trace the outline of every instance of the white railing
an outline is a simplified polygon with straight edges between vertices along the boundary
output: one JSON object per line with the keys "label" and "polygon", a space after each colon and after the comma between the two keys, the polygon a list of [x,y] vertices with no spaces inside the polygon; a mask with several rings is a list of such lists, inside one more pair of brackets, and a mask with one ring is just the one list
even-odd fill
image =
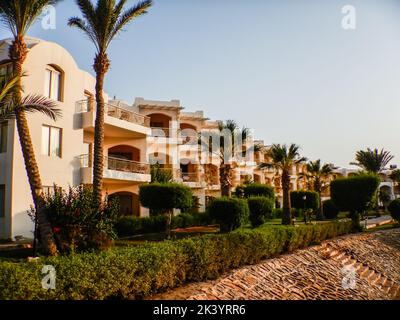
{"label": "white railing", "polygon": [[[143,174],[150,174],[150,166],[148,163],[144,163],[127,160],[111,157],[106,156],[104,159],[104,167],[109,170],[114,170],[114,171],[134,173]],[[92,158],[87,155],[80,156],[81,166],[84,168],[92,167]]]}
{"label": "white railing", "polygon": [[[105,113],[110,117],[111,117],[132,123],[138,124],[143,126],[150,127],[150,118],[146,116],[136,113],[132,111],[121,108],[107,103],[105,103]],[[87,100],[81,100],[76,103],[76,109],[77,113],[89,112],[94,111],[94,107],[95,103]]]}

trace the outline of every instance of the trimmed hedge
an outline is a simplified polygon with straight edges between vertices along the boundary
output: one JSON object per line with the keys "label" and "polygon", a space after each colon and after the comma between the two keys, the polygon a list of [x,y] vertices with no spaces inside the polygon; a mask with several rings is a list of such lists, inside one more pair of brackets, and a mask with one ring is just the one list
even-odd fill
{"label": "trimmed hedge", "polygon": [[243,193],[245,198],[254,197],[266,197],[273,200],[275,199],[275,192],[273,187],[267,185],[255,183],[254,184],[246,185],[243,189]]}
{"label": "trimmed hedge", "polygon": [[[319,207],[319,196],[317,192],[300,190],[301,191],[294,191],[290,192],[291,207],[294,208],[302,210],[304,209],[308,209],[317,210]],[[302,199],[306,196],[306,200]]]}
{"label": "trimmed hedge", "polygon": [[339,210],[335,204],[332,200],[325,200],[327,201],[323,201],[322,208],[323,206],[323,215],[328,219],[335,219],[338,217],[339,211]]}
{"label": "trimmed hedge", "polygon": [[331,195],[332,199],[340,211],[346,212],[347,211],[351,211],[360,213],[367,209],[367,208],[377,191],[380,181],[378,176],[370,174],[365,174],[352,177],[338,179],[331,182]]}
{"label": "trimmed hedge", "polygon": [[[96,300],[117,298],[121,299],[142,298],[177,286],[188,281],[202,281],[216,278],[230,269],[244,265],[258,263],[264,259],[311,245],[350,232],[352,223],[348,221],[342,221],[313,225],[306,225],[297,227],[277,226],[264,226],[254,229],[245,229],[225,234],[211,235],[145,245],[114,249],[98,253],[87,253],[62,257],[43,258],[36,262],[13,263],[9,262],[0,262],[0,300],[70,299],[79,300]],[[41,271],[44,265],[53,265],[56,270],[56,290],[43,290],[41,284],[43,277]]]}
{"label": "trimmed hedge", "polygon": [[331,197],[333,201],[339,209],[342,212],[350,211],[350,216],[353,222],[353,227],[354,231],[361,231],[362,227],[360,224],[360,214],[366,211],[369,206],[373,203],[380,182],[380,178],[376,175],[372,174],[362,174],[348,178],[343,178],[332,181],[330,186],[331,192]]}
{"label": "trimmed hedge", "polygon": [[162,214],[171,211],[172,209],[176,209],[187,210],[191,208],[193,204],[193,196],[192,192],[190,188],[181,184],[175,183],[151,183],[153,184],[141,185],[139,195],[141,204],[145,207],[156,213]]}
{"label": "trimmed hedge", "polygon": [[[164,232],[168,217],[164,215],[159,215],[145,218],[140,218],[131,216],[123,217],[119,218],[115,225],[116,231],[119,237],[127,237],[140,234]],[[191,214],[186,213],[182,213],[182,214],[172,217],[171,228],[184,228],[196,226],[201,226],[210,224],[209,216],[205,213]]]}
{"label": "trimmed hedge", "polygon": [[400,199],[396,199],[391,202],[388,207],[388,210],[391,214],[392,218],[398,222],[400,222]]}
{"label": "trimmed hedge", "polygon": [[266,220],[273,218],[274,202],[273,200],[265,197],[252,197],[248,199],[248,203],[250,214],[249,219],[253,227],[259,226],[265,223]]}
{"label": "trimmed hedge", "polygon": [[234,230],[238,228],[248,221],[249,212],[249,208],[246,200],[242,199],[221,197],[213,200],[208,207],[208,213],[211,219],[213,219],[216,223],[220,225],[220,230],[223,232],[228,232]]}

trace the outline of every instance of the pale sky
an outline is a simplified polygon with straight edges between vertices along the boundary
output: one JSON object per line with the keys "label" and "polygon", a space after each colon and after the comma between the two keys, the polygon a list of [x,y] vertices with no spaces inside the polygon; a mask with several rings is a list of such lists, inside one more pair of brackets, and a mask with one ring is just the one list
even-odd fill
{"label": "pale sky", "polygon": [[[133,103],[136,96],[157,100],[179,99],[188,111],[204,110],[206,115],[213,120],[233,119],[255,131],[256,137],[268,144],[294,142],[302,146],[302,154],[312,160],[320,158],[325,162],[332,162],[339,166],[349,167],[356,151],[370,147],[385,148],[397,157],[392,163],[400,165],[400,39],[400,0],[155,0],[155,4],[147,16],[140,18],[128,27],[111,46],[109,52],[113,64],[106,78],[106,90],[110,95]],[[66,48],[75,58],[80,68],[92,72],[94,48],[82,34],[66,25],[68,18],[79,14],[73,0],[64,0],[57,8],[57,26],[55,30],[44,30],[39,22],[28,35],[59,43]],[[356,8],[356,30],[342,29],[342,8],[347,4]],[[3,27],[0,31],[0,38],[9,36]]]}

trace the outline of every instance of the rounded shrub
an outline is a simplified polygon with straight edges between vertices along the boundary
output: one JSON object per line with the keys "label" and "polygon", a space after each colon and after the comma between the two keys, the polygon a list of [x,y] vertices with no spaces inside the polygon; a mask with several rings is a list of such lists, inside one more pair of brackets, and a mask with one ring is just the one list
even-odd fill
{"label": "rounded shrub", "polygon": [[220,225],[221,232],[228,232],[234,230],[238,228],[248,220],[249,212],[249,208],[246,200],[234,198],[230,199],[230,198],[223,197],[216,199],[211,202],[208,208],[208,212],[210,216],[210,218]]}
{"label": "rounded shrub", "polygon": [[388,210],[391,214],[392,218],[398,222],[400,222],[400,199],[396,199],[391,202],[388,207]]}
{"label": "rounded shrub", "polygon": [[187,210],[191,208],[193,204],[193,196],[192,192],[190,188],[181,184],[173,183],[154,183],[140,186],[140,191],[139,195],[141,204],[145,207],[150,209],[152,213],[159,214],[165,213],[175,209]]}
{"label": "rounded shrub", "polygon": [[243,187],[243,191],[244,197],[248,198],[251,197],[264,197],[272,199],[275,199],[275,192],[273,187],[267,185],[255,183],[253,184],[247,185]]}
{"label": "rounded shrub", "polygon": [[344,212],[348,211],[353,222],[353,231],[359,231],[363,230],[360,224],[360,214],[365,211],[373,200],[380,183],[379,177],[373,174],[361,174],[356,176],[348,178],[343,178],[332,181],[330,186],[332,199],[339,209],[340,211]]}
{"label": "rounded shrub", "polygon": [[248,199],[249,213],[250,211],[249,219],[253,227],[259,226],[265,223],[266,220],[273,218],[274,201],[268,198],[264,197],[252,197]]}
{"label": "rounded shrub", "polygon": [[323,206],[322,204],[323,209],[323,213],[326,218],[329,219],[335,219],[338,217],[339,211],[338,207],[335,204],[332,200],[325,200],[327,201],[323,201]]}

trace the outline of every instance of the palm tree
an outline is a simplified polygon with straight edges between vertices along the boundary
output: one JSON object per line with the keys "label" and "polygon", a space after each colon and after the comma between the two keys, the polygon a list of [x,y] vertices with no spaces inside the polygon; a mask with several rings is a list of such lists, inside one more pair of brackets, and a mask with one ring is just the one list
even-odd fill
{"label": "palm tree", "polygon": [[[55,102],[40,95],[29,95],[25,97],[19,102],[16,97],[15,92],[20,89],[20,78],[17,74],[10,77],[6,77],[5,81],[0,82],[0,121],[14,120],[19,113],[29,113],[38,112],[42,113],[55,121],[61,114],[61,110],[58,109]],[[52,247],[52,231],[44,211],[36,209],[34,240],[34,255],[36,255],[36,241],[38,228],[40,232],[42,245],[47,243],[51,250],[46,253],[54,253],[58,250]]]}
{"label": "palm tree", "polygon": [[390,153],[390,152],[383,149],[380,151],[377,149],[371,150],[369,147],[366,151],[362,150],[356,152],[356,162],[352,162],[349,164],[355,165],[370,173],[378,174],[382,172],[388,164],[394,157]]}
{"label": "palm tree", "polygon": [[259,168],[267,168],[271,167],[281,173],[281,182],[283,194],[283,210],[282,225],[289,225],[293,224],[291,213],[290,194],[290,176],[293,166],[300,164],[306,161],[306,158],[300,156],[299,152],[300,148],[297,144],[291,144],[290,146],[277,144],[273,144],[267,153],[271,160],[271,163],[264,163],[260,164]]}
{"label": "palm tree", "polygon": [[96,118],[95,123],[94,146],[93,173],[93,186],[94,198],[97,205],[101,203],[102,195],[102,186],[104,163],[103,149],[104,137],[104,114],[105,104],[103,94],[104,80],[110,66],[110,61],[107,54],[107,49],[114,38],[134,19],[146,13],[148,8],[152,5],[152,0],[143,1],[124,11],[127,0],[119,0],[118,3],[114,0],[97,0],[95,7],[90,0],[75,0],[84,18],[74,17],[69,19],[68,25],[76,28],[82,31],[91,41],[94,45],[96,50],[93,67],[96,74]]}
{"label": "palm tree", "polygon": [[[25,40],[25,36],[29,29],[41,14],[43,9],[49,5],[54,5],[60,0],[0,0],[0,21],[13,33],[13,41],[9,48],[9,57],[12,63],[13,71],[18,77],[18,85],[15,86],[15,94],[13,98],[17,106],[22,106],[22,92],[21,79],[23,72],[23,66],[28,54],[28,49]],[[30,133],[27,119],[23,108],[18,107],[14,109],[17,129],[29,183],[34,204],[37,212],[41,211],[41,204],[43,203],[42,190],[42,184],[39,170],[35,155]],[[56,248],[51,230],[48,226],[47,220],[38,221],[38,227],[41,232],[42,245],[44,252],[51,255],[56,254]]]}
{"label": "palm tree", "polygon": [[317,212],[317,220],[323,220],[323,215],[321,201],[321,194],[323,189],[329,181],[329,179],[332,174],[334,169],[337,169],[331,164],[327,164],[321,165],[321,160],[317,160],[315,161],[311,161],[307,163],[306,168],[307,169],[305,173],[300,174],[300,178],[304,179],[311,184],[313,191],[317,192],[319,197],[319,201],[320,205]]}
{"label": "palm tree", "polygon": [[211,133],[211,136],[217,137],[211,141],[202,141],[203,147],[208,148],[212,147],[211,152],[217,155],[220,159],[219,174],[220,178],[221,192],[221,196],[231,197],[231,191],[233,184],[233,178],[232,176],[235,157],[244,150],[241,148],[250,136],[250,132],[248,128],[244,128],[240,129],[238,124],[234,120],[218,121],[218,128],[217,132]]}

